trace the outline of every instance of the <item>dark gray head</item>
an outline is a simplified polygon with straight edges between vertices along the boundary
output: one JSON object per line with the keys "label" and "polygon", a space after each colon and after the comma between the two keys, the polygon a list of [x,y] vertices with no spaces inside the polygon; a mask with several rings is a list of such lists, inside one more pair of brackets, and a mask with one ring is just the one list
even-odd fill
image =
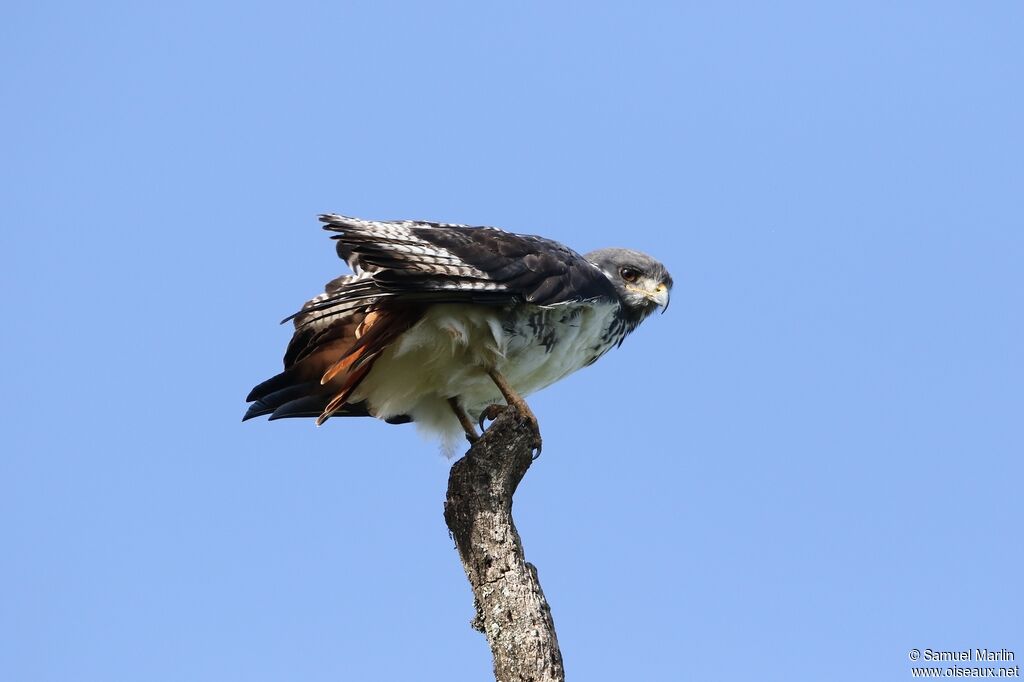
{"label": "dark gray head", "polygon": [[639,319],[643,319],[660,306],[664,312],[669,304],[669,293],[673,284],[671,276],[662,264],[646,254],[632,250],[620,248],[606,248],[587,253],[585,258],[602,270],[612,283],[625,305],[626,309]]}

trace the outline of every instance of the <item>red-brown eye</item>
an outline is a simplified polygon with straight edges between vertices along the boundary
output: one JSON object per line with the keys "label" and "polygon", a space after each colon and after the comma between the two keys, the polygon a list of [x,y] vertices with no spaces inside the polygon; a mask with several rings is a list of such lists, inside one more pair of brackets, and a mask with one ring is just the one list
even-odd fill
{"label": "red-brown eye", "polygon": [[620,269],[620,275],[624,281],[629,283],[633,283],[637,281],[640,276],[640,272],[634,268],[628,267],[624,267]]}

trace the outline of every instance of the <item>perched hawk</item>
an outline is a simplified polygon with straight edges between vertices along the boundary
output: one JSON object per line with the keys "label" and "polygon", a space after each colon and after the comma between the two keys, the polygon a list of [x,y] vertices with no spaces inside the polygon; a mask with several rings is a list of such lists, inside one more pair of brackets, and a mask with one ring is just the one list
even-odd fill
{"label": "perched hawk", "polygon": [[621,341],[658,307],[667,308],[673,280],[662,264],[642,253],[620,248],[600,249],[583,256],[550,239],[509,233],[495,228],[411,221],[377,222],[330,214],[319,218],[337,241],[337,251],[354,273],[336,278],[292,316],[296,329],[284,357],[284,371],[252,389],[246,400],[252,403],[244,417],[315,417],[318,425],[335,416],[372,416],[394,423],[416,422],[420,428],[440,435],[450,449],[463,432],[471,442],[478,437],[473,423],[493,415],[495,403],[513,404],[536,426],[536,421],[522,398],[592,363]]}

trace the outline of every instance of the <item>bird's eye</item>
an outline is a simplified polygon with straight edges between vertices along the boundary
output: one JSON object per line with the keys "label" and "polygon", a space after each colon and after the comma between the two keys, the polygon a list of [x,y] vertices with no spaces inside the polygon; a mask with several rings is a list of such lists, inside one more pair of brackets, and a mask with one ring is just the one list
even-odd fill
{"label": "bird's eye", "polygon": [[629,267],[624,267],[620,269],[620,275],[624,281],[631,283],[635,282],[639,279],[640,275],[639,271],[633,268]]}

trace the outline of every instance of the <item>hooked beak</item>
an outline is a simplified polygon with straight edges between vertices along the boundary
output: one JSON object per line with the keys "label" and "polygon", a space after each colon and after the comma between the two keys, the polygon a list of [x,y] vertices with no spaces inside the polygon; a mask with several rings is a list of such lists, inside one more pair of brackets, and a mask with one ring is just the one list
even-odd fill
{"label": "hooked beak", "polygon": [[663,283],[659,283],[653,292],[645,292],[646,297],[661,307],[662,315],[668,309],[670,301],[670,292],[667,286]]}
{"label": "hooked beak", "polygon": [[668,308],[670,300],[669,290],[665,283],[659,283],[651,289],[644,284],[653,285],[653,281],[648,280],[645,282],[640,282],[641,286],[627,287],[629,289],[641,295],[645,298],[662,308],[662,314]]}

